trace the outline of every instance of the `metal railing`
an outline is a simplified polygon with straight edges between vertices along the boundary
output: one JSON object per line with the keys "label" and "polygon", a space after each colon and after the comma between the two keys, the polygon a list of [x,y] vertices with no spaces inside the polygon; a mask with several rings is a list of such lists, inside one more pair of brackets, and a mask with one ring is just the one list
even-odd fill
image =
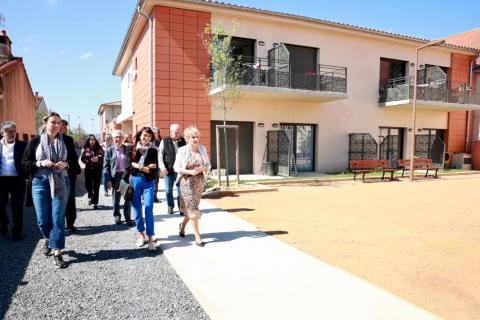
{"label": "metal railing", "polygon": [[[465,83],[453,82],[445,80],[436,80],[432,81],[417,82],[417,99],[419,100],[451,103],[480,105],[480,91],[469,88]],[[414,78],[413,76],[390,79],[385,85],[380,86],[379,95],[380,95],[379,100],[380,103],[413,99],[414,88],[413,87]]]}
{"label": "metal railing", "polygon": [[343,93],[347,93],[347,69],[343,67],[315,64],[310,64],[302,62],[275,60],[265,58],[243,57],[238,58],[237,64],[240,81],[240,85],[298,89],[316,91]]}

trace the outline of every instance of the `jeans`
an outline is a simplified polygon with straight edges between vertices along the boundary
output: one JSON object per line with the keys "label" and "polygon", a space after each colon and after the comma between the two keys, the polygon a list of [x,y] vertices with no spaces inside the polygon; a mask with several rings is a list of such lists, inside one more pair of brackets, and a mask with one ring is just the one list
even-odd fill
{"label": "jeans", "polygon": [[112,180],[112,178],[107,170],[103,170],[102,176],[103,180],[102,180],[104,191],[104,193],[108,193],[108,182]]}
{"label": "jeans", "polygon": [[[132,205],[135,218],[136,222],[137,232],[145,232],[145,224],[146,224],[146,236],[151,236],[155,235],[154,230],[153,205],[154,199],[154,181],[146,181],[145,176],[133,176],[132,179],[133,192],[132,199]],[[142,211],[142,203],[141,198],[143,194],[144,205],[145,209],[145,222],[144,221]]]}
{"label": "jeans", "polygon": [[[177,173],[172,173],[174,174],[169,174],[164,176],[165,188],[167,203],[168,207],[173,209],[175,207],[173,195],[173,186],[177,177]],[[180,188],[178,183],[177,186],[177,203],[179,209],[180,207]]]}
{"label": "jeans", "polygon": [[[59,197],[51,197],[49,180],[47,175],[42,175],[38,177],[33,177],[32,184],[32,195],[38,223],[40,230],[45,239],[49,239],[49,247],[52,249],[65,249],[65,214],[66,202],[62,202]],[[70,186],[68,177],[65,177],[65,181],[67,186],[67,192],[69,192]]]}
{"label": "jeans", "polygon": [[[120,201],[122,197],[121,193],[118,190],[123,173],[124,172],[116,172],[115,175],[112,180],[113,194],[112,192],[113,206],[113,215],[116,216],[121,216],[120,213]],[[131,201],[124,201],[123,212],[124,212],[124,216],[126,221],[130,221],[131,219],[131,205],[132,205]]]}

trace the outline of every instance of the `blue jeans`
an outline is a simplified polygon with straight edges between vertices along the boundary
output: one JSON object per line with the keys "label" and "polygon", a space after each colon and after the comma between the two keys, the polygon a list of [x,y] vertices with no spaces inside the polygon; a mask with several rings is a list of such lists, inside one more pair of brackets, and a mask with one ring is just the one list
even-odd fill
{"label": "blue jeans", "polygon": [[[65,210],[67,202],[62,202],[59,197],[51,197],[49,180],[47,174],[32,178],[32,196],[34,205],[36,212],[38,224],[41,232],[45,239],[49,239],[49,247],[52,249],[65,249]],[[67,187],[67,192],[71,191],[68,177],[66,175],[65,180]]]}
{"label": "blue jeans", "polygon": [[[151,236],[155,235],[154,230],[153,205],[154,201],[154,180],[150,181],[146,181],[145,176],[133,176],[132,179],[133,192],[132,199],[132,205],[136,223],[137,231],[140,232],[145,232],[145,224],[146,224],[146,236]],[[142,203],[141,198],[143,194],[144,205],[145,209],[145,223],[143,217],[142,210]]]}
{"label": "blue jeans", "polygon": [[[165,175],[164,178],[165,186],[165,190],[167,202],[168,207],[173,209],[175,207],[174,203],[173,192],[173,186],[175,181],[177,177],[177,173],[172,173],[174,174]],[[177,185],[177,203],[179,209],[180,207],[180,188],[178,183]]]}
{"label": "blue jeans", "polygon": [[102,175],[103,179],[102,183],[103,182],[104,193],[107,193],[108,191],[108,182],[112,180],[112,178],[108,172],[108,171],[104,169]]}

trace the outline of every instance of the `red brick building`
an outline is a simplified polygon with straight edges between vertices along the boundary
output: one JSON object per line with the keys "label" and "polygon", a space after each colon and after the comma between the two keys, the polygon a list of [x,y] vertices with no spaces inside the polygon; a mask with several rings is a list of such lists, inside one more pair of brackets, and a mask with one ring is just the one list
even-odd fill
{"label": "red brick building", "polygon": [[35,115],[36,101],[22,58],[14,57],[11,52],[11,39],[7,36],[6,31],[2,31],[0,38],[0,122],[7,120],[15,121],[17,127],[18,139],[28,141],[31,136],[36,134],[35,129]]}

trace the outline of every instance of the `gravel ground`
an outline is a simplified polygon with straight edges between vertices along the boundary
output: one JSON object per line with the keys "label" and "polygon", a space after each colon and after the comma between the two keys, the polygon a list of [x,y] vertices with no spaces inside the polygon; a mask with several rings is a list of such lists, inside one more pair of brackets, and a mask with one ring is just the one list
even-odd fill
{"label": "gravel ground", "polygon": [[156,253],[150,253],[146,248],[136,249],[135,244],[136,236],[135,227],[113,224],[111,200],[101,196],[99,210],[95,211],[87,206],[86,195],[77,198],[78,215],[76,224],[79,233],[71,235],[67,232],[66,246],[64,257],[68,267],[64,269],[56,269],[52,257],[44,257],[41,252],[42,241],[36,224],[34,210],[26,210],[25,215],[24,240],[15,242],[8,238],[0,239],[0,319],[138,319],[209,319],[206,314],[163,255],[159,248]]}

